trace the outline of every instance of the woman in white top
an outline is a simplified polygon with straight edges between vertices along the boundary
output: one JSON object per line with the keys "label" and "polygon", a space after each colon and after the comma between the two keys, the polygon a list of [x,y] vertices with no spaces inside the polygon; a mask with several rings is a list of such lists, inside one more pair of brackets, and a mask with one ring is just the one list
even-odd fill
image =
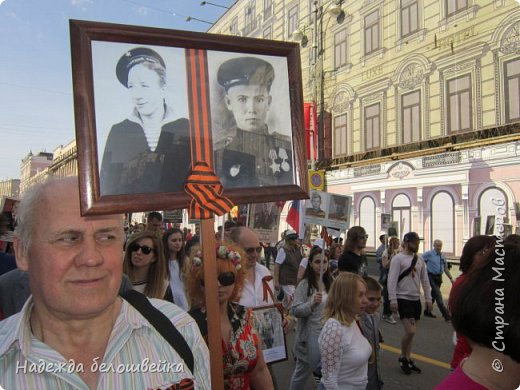
{"label": "woman in white top", "polygon": [[169,283],[173,298],[173,302],[184,310],[188,311],[189,307],[186,292],[185,284],[186,266],[188,262],[185,250],[185,243],[182,230],[176,228],[170,228],[163,234],[163,245],[166,259],[168,259],[168,264],[167,268]]}
{"label": "woman in white top", "polygon": [[[297,318],[296,332],[294,350],[294,354],[296,358],[296,366],[293,372],[290,385],[291,390],[296,390],[304,388],[310,375],[319,367],[320,357],[318,342],[318,338],[323,325],[321,321],[322,314],[327,298],[327,294],[332,283],[332,277],[328,269],[328,254],[322,254],[322,249],[318,246],[314,246],[308,257],[309,261],[304,273],[303,278],[296,287],[295,296],[291,309],[291,313]],[[320,277],[321,267],[323,267],[323,280],[320,282]]]}
{"label": "woman in white top", "polygon": [[335,279],[330,289],[323,316],[326,321],[318,339],[320,348],[322,371],[322,379],[318,389],[365,390],[368,380],[367,374],[368,366],[368,361],[371,355],[371,346],[362,333],[356,321],[363,309],[368,303],[366,296],[366,283],[359,275],[348,272],[340,272],[339,276]]}
{"label": "woman in white top", "polygon": [[144,231],[131,236],[128,241],[124,258],[124,271],[128,276],[132,284],[133,289],[144,294],[149,298],[157,298],[172,301],[171,294],[168,283],[167,275],[166,262],[161,241],[154,231]]}

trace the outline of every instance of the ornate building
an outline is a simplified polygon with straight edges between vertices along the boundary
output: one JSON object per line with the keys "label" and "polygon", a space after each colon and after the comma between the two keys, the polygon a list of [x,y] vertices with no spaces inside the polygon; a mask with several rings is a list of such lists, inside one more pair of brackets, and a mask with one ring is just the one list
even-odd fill
{"label": "ornate building", "polygon": [[327,169],[327,191],[353,196],[353,213],[351,224],[362,224],[369,234],[369,248],[378,245],[382,214],[391,214],[399,235],[413,229],[425,238],[423,250],[430,248],[434,239],[441,238],[447,253],[459,256],[466,239],[477,233],[498,233],[503,227],[514,232],[520,220],[520,73],[520,7],[515,0],[382,0],[326,1],[238,0],[212,27],[208,32],[281,40],[292,40],[300,43],[305,101],[316,105],[319,114],[318,124],[319,167]]}

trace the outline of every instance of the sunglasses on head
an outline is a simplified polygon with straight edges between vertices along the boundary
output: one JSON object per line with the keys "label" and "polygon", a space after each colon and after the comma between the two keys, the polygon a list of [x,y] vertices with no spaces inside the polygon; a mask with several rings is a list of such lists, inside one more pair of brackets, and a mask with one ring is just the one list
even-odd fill
{"label": "sunglasses on head", "polygon": [[369,235],[368,237],[368,234],[364,234],[366,235],[362,235],[358,236],[358,239],[366,239],[364,240],[368,239]]}
{"label": "sunglasses on head", "polygon": [[[223,272],[225,273],[220,273],[217,278],[217,279],[222,286],[230,286],[234,284],[235,282],[235,274],[232,272]],[[201,286],[204,286],[204,281],[202,278],[200,281]]]}
{"label": "sunglasses on head", "polygon": [[136,252],[140,250],[145,255],[147,255],[154,251],[154,248],[152,248],[146,245],[140,245],[136,243],[133,244],[132,243],[129,249],[132,252]]}
{"label": "sunglasses on head", "polygon": [[254,247],[246,248],[244,249],[246,253],[246,254],[250,255],[254,253],[255,251],[258,254],[260,254],[262,250],[262,247],[260,246],[256,247]]}

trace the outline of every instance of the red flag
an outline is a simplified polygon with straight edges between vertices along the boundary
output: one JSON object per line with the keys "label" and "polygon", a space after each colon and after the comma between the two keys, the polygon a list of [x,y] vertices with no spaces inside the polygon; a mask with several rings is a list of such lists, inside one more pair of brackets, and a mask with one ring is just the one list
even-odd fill
{"label": "red flag", "polygon": [[296,201],[293,201],[289,209],[286,221],[298,234],[300,234],[299,230],[301,217],[300,212],[300,201],[298,200],[294,200]]}

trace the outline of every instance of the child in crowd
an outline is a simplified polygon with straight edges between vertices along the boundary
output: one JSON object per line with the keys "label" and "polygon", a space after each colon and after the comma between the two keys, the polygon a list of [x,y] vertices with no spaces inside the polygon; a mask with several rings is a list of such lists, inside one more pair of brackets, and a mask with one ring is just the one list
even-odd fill
{"label": "child in crowd", "polygon": [[368,369],[368,381],[366,389],[371,390],[382,389],[383,385],[381,378],[379,363],[379,359],[380,343],[382,339],[379,328],[381,319],[378,310],[380,306],[382,293],[382,286],[374,279],[368,276],[364,278],[367,285],[367,291],[366,295],[368,303],[364,308],[359,321],[362,333],[368,340],[372,348],[372,353],[369,360]]}

